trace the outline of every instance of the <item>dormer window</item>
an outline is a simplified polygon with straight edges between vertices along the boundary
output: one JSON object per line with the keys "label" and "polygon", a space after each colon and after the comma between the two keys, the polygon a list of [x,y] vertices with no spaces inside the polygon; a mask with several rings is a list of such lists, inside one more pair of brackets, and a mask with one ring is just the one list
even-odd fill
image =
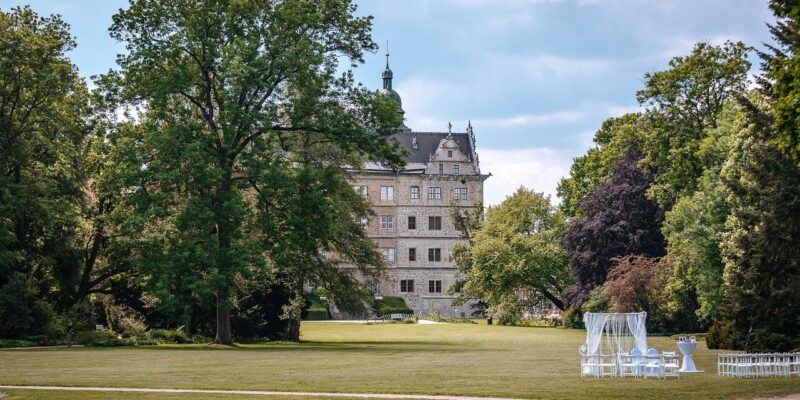
{"label": "dormer window", "polygon": [[448,158],[452,158],[453,151],[452,153],[452,151],[448,151],[447,154]]}
{"label": "dormer window", "polygon": [[418,149],[417,137],[413,137],[412,140],[412,148],[414,149]]}
{"label": "dormer window", "polygon": [[452,166],[453,170],[453,174],[458,175],[460,174],[460,166],[459,164],[455,164]]}
{"label": "dormer window", "polygon": [[440,175],[444,174],[444,164],[439,163],[441,164],[438,165],[439,169],[439,173]]}

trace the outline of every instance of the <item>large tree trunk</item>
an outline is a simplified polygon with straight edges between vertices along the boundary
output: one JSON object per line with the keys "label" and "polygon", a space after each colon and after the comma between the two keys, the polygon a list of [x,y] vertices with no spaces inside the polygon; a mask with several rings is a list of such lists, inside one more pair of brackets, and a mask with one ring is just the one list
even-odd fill
{"label": "large tree trunk", "polygon": [[[217,214],[217,236],[218,243],[217,266],[222,273],[224,280],[231,279],[230,262],[229,257],[232,240],[233,229],[230,218],[224,210],[224,206],[231,191],[231,173],[230,168],[225,157],[226,151],[220,146],[220,164],[226,165],[226,171],[221,182],[215,206]],[[216,319],[217,325],[215,343],[220,344],[232,344],[230,317],[230,305],[229,305],[231,290],[230,283],[222,283],[217,290]]]}
{"label": "large tree trunk", "polygon": [[232,340],[230,324],[230,310],[225,303],[227,303],[229,290],[228,288],[218,289],[216,311],[217,322],[216,337],[213,343],[222,344],[231,344]]}
{"label": "large tree trunk", "polygon": [[287,340],[293,342],[300,342],[300,335],[301,319],[297,318],[299,319],[294,319],[290,320],[287,335]]}

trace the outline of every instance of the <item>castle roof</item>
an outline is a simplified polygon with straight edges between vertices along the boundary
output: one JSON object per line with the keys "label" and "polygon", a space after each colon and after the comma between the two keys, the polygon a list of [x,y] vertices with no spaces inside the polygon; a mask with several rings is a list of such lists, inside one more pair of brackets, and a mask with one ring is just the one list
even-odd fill
{"label": "castle roof", "polygon": [[[403,131],[396,134],[395,137],[402,146],[409,150],[410,154],[405,157],[406,164],[411,164],[415,163],[426,164],[430,162],[431,155],[435,153],[439,146],[440,142],[448,136],[449,132],[421,132]],[[474,153],[471,139],[467,133],[460,133],[452,132],[452,138],[456,141],[459,151],[473,159]],[[416,142],[416,147],[413,143]]]}

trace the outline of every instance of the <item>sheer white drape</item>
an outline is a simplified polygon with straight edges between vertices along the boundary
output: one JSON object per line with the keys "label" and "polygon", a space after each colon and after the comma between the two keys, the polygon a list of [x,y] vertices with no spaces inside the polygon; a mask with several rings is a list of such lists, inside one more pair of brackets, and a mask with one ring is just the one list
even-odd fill
{"label": "sheer white drape", "polygon": [[587,333],[586,343],[587,355],[596,355],[600,349],[600,354],[628,353],[635,348],[640,349],[643,353],[647,350],[646,313],[584,313],[584,322]]}
{"label": "sheer white drape", "polygon": [[630,331],[634,339],[635,347],[644,353],[648,347],[647,341],[646,320],[646,315],[645,311],[640,313],[630,314],[626,314],[627,324]]}
{"label": "sheer white drape", "polygon": [[590,313],[584,313],[584,324],[586,328],[587,334],[586,344],[587,348],[587,355],[595,355],[599,348],[602,338],[602,334],[608,318],[608,314]]}

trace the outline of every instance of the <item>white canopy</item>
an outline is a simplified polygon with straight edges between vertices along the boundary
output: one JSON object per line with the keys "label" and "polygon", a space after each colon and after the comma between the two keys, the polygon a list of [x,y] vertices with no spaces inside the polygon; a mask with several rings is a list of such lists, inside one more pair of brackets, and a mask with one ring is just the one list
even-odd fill
{"label": "white canopy", "polygon": [[645,323],[647,314],[645,311],[638,313],[585,313],[583,318],[587,333],[585,354],[590,355],[600,354],[629,353],[633,348],[638,349],[644,354],[647,349],[647,335]]}

